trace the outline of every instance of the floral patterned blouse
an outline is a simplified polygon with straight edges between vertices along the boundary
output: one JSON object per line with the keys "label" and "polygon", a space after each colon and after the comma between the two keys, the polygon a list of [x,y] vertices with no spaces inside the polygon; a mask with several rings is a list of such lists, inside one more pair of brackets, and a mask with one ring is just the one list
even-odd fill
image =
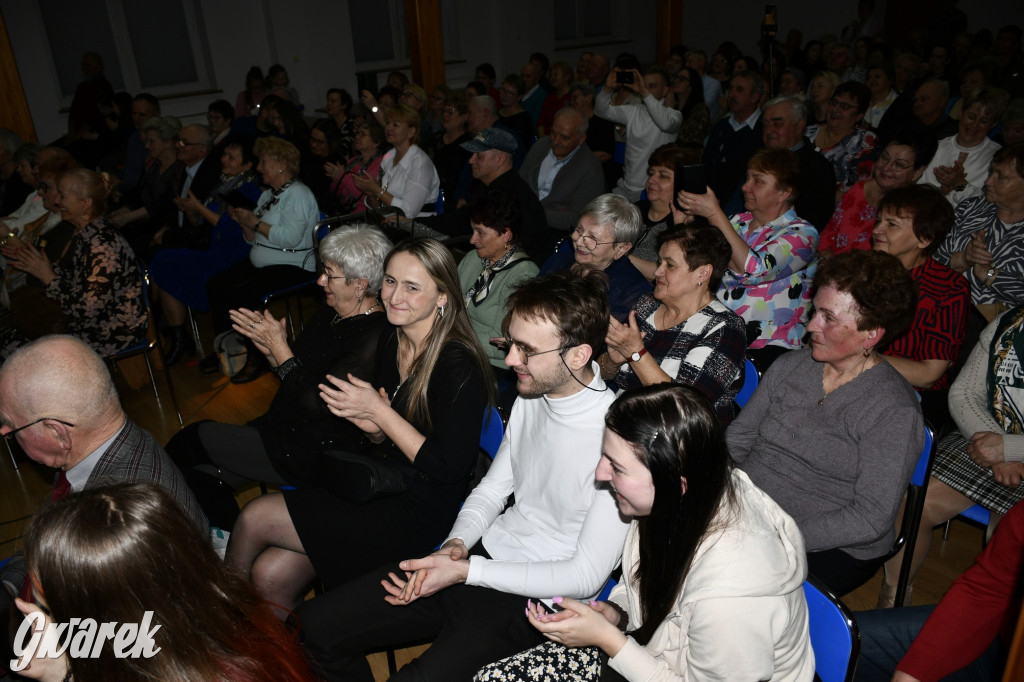
{"label": "floral patterned blouse", "polygon": [[837,189],[844,193],[857,182],[871,178],[878,139],[874,132],[857,128],[835,145],[827,149],[821,149],[814,140],[822,126],[813,125],[806,128],[805,135],[815,145],[815,149],[824,155],[833,165],[837,181]]}
{"label": "floral patterned blouse", "polygon": [[797,216],[792,208],[775,220],[756,228],[751,226],[753,215],[748,212],[737,214],[731,220],[733,227],[750,248],[742,274],[727,270],[718,293],[718,298],[746,321],[749,348],[756,349],[771,345],[793,348],[800,348],[811,306],[811,287],[816,268],[818,233],[814,227]]}
{"label": "floral patterned blouse", "polygon": [[105,218],[99,218],[75,233],[63,258],[53,266],[56,277],[46,286],[45,295],[59,302],[69,325],[69,333],[83,340],[102,356],[114,354],[139,341],[146,334],[147,322],[142,297],[140,273],[135,254],[123,236]]}
{"label": "floral patterned blouse", "polygon": [[820,249],[837,254],[855,250],[870,250],[872,246],[871,237],[876,222],[877,212],[876,207],[868,203],[864,190],[866,181],[859,181],[844,194],[830,221],[820,236]]}

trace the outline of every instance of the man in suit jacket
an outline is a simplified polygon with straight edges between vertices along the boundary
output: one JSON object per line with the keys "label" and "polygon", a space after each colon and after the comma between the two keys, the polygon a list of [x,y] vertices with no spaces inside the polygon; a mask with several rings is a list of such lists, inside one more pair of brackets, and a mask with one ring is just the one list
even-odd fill
{"label": "man in suit jacket", "polygon": [[208,241],[206,237],[209,227],[198,213],[186,213],[183,201],[191,194],[202,204],[219,183],[222,166],[219,158],[211,158],[212,136],[208,128],[202,125],[194,124],[181,128],[176,145],[176,158],[185,166],[175,181],[175,196],[173,200],[178,209],[176,216],[177,224],[162,225],[154,237],[154,241],[162,248],[205,248]]}
{"label": "man in suit jacket", "polygon": [[124,482],[150,482],[164,487],[177,499],[198,530],[208,533],[208,522],[180,472],[152,436],[131,421],[121,407],[116,390],[103,360],[84,342],[72,336],[47,336],[15,351],[0,370],[0,434],[13,434],[30,459],[59,470],[50,499],[56,500],[83,489]]}
{"label": "man in suit jacket", "polygon": [[604,178],[601,163],[586,144],[587,119],[574,108],[562,108],[554,117],[550,135],[539,140],[529,151],[519,173],[538,197],[546,213],[548,226],[560,233],[558,237],[565,237],[575,226],[584,206],[603,192]]}

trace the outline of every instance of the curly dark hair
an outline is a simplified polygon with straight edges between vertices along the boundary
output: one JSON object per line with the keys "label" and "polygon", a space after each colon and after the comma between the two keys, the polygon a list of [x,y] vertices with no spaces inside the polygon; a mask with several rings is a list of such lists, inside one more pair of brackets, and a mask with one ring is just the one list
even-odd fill
{"label": "curly dark hair", "polygon": [[519,232],[522,226],[522,211],[520,203],[510,192],[499,188],[485,188],[470,199],[469,206],[469,216],[470,222],[490,228],[501,235],[508,231],[512,231],[512,241],[517,241]]}
{"label": "curly dark hair", "polygon": [[909,272],[895,256],[879,251],[856,250],[831,257],[820,264],[814,279],[815,290],[828,286],[851,295],[860,310],[857,327],[860,332],[879,328],[885,330],[877,347],[882,347],[911,327],[918,302],[917,288]]}

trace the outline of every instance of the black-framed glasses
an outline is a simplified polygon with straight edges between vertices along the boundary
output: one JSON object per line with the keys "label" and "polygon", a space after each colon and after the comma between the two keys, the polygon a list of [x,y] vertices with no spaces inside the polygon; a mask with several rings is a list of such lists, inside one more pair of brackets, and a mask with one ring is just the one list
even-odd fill
{"label": "black-framed glasses", "polygon": [[620,242],[614,240],[602,242],[595,237],[584,233],[582,225],[577,225],[573,231],[573,237],[586,248],[589,250],[594,250],[597,246],[607,244],[615,244]]}
{"label": "black-framed glasses", "polygon": [[503,339],[504,345],[504,349],[507,353],[514,347],[521,358],[524,366],[528,366],[528,362],[529,358],[538,355],[554,352],[563,352],[567,349],[564,346],[544,351],[535,351],[531,352],[526,350],[525,346],[520,342],[513,340],[506,332]]}
{"label": "black-framed glasses", "polygon": [[10,440],[19,432],[37,424],[48,420],[57,422],[68,427],[74,427],[75,425],[60,419],[49,417],[43,417],[3,434],[4,439]]}
{"label": "black-framed glasses", "polygon": [[913,164],[910,162],[895,158],[885,152],[879,158],[877,164],[881,167],[890,167],[899,172],[904,172],[913,168]]}

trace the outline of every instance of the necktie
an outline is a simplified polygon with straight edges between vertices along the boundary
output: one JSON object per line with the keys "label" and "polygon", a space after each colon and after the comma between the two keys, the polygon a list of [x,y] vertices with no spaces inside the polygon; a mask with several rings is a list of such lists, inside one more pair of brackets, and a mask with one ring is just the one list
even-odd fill
{"label": "necktie", "polygon": [[68,496],[71,492],[71,486],[66,475],[65,471],[61,470],[58,477],[51,494],[51,502],[57,502]]}

